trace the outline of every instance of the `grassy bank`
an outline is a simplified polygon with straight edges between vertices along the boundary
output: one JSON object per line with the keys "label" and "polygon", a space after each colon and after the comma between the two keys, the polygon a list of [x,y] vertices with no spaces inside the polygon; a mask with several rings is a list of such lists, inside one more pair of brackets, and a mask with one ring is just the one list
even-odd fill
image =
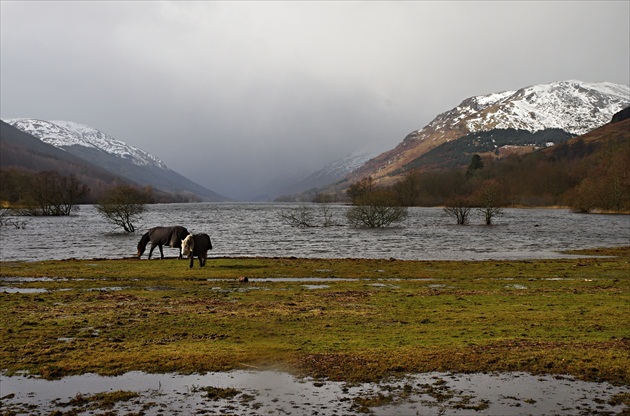
{"label": "grassy bank", "polygon": [[[202,372],[245,368],[278,369],[337,380],[366,381],[409,372],[444,371],[462,372],[505,371],[569,374],[585,379],[630,384],[630,329],[627,322],[630,305],[630,247],[579,253],[608,257],[521,261],[481,261],[477,262],[242,258],[209,259],[206,268],[189,269],[186,260],[80,260],[0,263],[1,285],[19,287],[23,293],[0,293],[0,302],[3,318],[0,323],[0,367],[10,374],[23,369],[50,378],[82,373],[117,374],[133,370],[152,372]],[[18,284],[10,283],[8,278],[28,278]],[[43,292],[25,293],[25,289],[47,289]],[[250,283],[239,283],[240,276],[247,276]],[[301,278],[318,278],[326,281],[305,281]]]}

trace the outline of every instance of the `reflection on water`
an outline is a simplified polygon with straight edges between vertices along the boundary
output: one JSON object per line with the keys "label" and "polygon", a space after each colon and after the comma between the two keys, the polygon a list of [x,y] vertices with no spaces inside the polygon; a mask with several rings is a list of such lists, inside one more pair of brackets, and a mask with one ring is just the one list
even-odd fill
{"label": "reflection on water", "polygon": [[11,414],[53,414],[60,409],[69,414],[73,411],[85,411],[89,403],[80,401],[76,397],[119,391],[135,392],[140,394],[132,400],[118,402],[112,411],[116,414],[208,414],[349,415],[371,414],[378,415],[465,415],[476,414],[505,415],[509,414],[546,415],[620,414],[625,408],[620,398],[629,391],[626,387],[615,387],[605,383],[587,383],[569,377],[533,376],[525,373],[471,374],[427,373],[379,383],[348,384],[340,382],[296,378],[286,373],[267,371],[235,371],[200,375],[154,374],[132,372],[116,377],[103,377],[92,374],[70,377],[55,381],[49,381],[21,376],[2,378],[3,409]]}
{"label": "reflection on water", "polygon": [[[0,234],[1,260],[10,260],[122,258],[135,256],[137,243],[144,232],[152,226],[181,224],[194,233],[204,232],[210,235],[214,248],[210,253],[211,257],[257,257],[360,258],[386,258],[425,260],[464,260],[550,258],[562,256],[557,251],[573,249],[627,245],[630,240],[630,217],[621,215],[584,215],[556,209],[506,209],[504,216],[498,217],[495,226],[481,226],[481,219],[473,218],[470,226],[458,226],[438,208],[410,208],[409,217],[400,226],[382,229],[357,229],[345,226],[303,228],[293,228],[282,221],[280,213],[300,206],[288,204],[197,203],[193,204],[164,204],[150,205],[135,234],[127,234],[109,223],[97,213],[93,206],[82,206],[78,214],[70,217],[30,217],[25,230],[2,226]],[[328,206],[336,223],[345,224],[346,205]],[[165,256],[172,257],[178,255],[177,249],[165,248]],[[313,212],[317,215],[320,206],[312,205]]]}

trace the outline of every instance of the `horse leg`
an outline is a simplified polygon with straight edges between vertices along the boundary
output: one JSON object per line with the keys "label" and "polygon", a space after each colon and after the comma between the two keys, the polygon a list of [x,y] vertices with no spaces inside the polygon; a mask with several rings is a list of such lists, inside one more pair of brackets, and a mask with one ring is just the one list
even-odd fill
{"label": "horse leg", "polygon": [[161,259],[164,259],[163,250],[162,246],[160,243],[158,246],[160,253]]}
{"label": "horse leg", "polygon": [[201,267],[205,266],[207,257],[205,256],[207,255],[203,254],[199,257],[200,267]]}
{"label": "horse leg", "polygon": [[193,268],[194,261],[194,257],[192,253],[189,256],[190,261],[189,266],[189,268]]}
{"label": "horse leg", "polygon": [[149,252],[148,259],[151,259],[152,253],[155,247],[156,246],[152,243],[151,242],[151,247]]}

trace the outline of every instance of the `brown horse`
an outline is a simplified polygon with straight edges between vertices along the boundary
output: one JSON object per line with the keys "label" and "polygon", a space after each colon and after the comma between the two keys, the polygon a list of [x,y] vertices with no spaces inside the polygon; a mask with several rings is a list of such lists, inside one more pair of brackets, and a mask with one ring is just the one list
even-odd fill
{"label": "brown horse", "polygon": [[[162,246],[177,248],[181,248],[181,243],[183,239],[190,235],[189,231],[185,227],[179,226],[175,226],[171,227],[156,227],[149,229],[149,231],[143,235],[137,246],[137,257],[140,258],[144,252],[148,243],[151,242],[151,246],[148,258],[150,259],[153,251],[156,246],[159,248],[162,260],[164,258]],[[181,260],[181,251],[178,256]]]}
{"label": "brown horse", "polygon": [[212,249],[211,240],[207,234],[202,233],[200,234],[190,234],[182,241],[181,250],[181,254],[188,257],[190,259],[190,263],[189,267],[192,268],[194,261],[194,256],[198,257],[200,266],[201,267],[205,266],[207,255],[207,251]]}

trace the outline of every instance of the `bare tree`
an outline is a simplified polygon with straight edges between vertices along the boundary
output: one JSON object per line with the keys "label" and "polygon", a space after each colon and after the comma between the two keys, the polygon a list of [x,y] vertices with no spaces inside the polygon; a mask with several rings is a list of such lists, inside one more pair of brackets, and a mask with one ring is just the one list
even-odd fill
{"label": "bare tree", "polygon": [[467,198],[460,197],[456,197],[451,199],[447,205],[443,210],[446,215],[455,218],[458,225],[467,225],[469,222],[469,216],[472,208],[470,203]]}
{"label": "bare tree", "polygon": [[141,218],[141,214],[146,210],[145,204],[149,202],[151,197],[150,190],[143,191],[132,186],[124,185],[119,185],[109,190],[95,207],[107,220],[116,225],[122,226],[125,231],[129,233],[135,232],[134,222]]}
{"label": "bare tree", "polygon": [[373,192],[375,189],[375,185],[372,177],[366,177],[355,183],[349,186],[349,187],[346,191],[346,193],[350,198],[354,204],[356,199],[362,197],[367,194]]}
{"label": "bare tree", "polygon": [[293,208],[289,210],[283,210],[280,214],[281,219],[287,224],[293,227],[300,228],[306,228],[315,226],[314,222],[314,218],[313,211],[311,207],[305,205],[301,205],[300,207]]}
{"label": "bare tree", "polygon": [[493,218],[497,216],[503,215],[503,211],[502,207],[505,200],[503,188],[497,180],[493,179],[484,180],[473,196],[473,200],[477,206],[477,211],[482,214],[486,225],[492,225]]}
{"label": "bare tree", "polygon": [[351,226],[358,227],[368,227],[373,228],[386,227],[394,223],[400,222],[408,217],[408,208],[398,204],[394,190],[374,188],[371,181],[366,182],[369,186],[365,187],[359,192],[352,195],[353,207],[347,211],[346,216]]}
{"label": "bare tree", "polygon": [[319,215],[316,214],[311,206],[303,205],[287,210],[280,211],[280,217],[284,223],[293,227],[299,228],[320,227],[329,227],[339,225],[333,221],[333,213],[329,206],[325,204],[319,204]]}
{"label": "bare tree", "polygon": [[63,176],[55,171],[44,171],[33,176],[29,182],[25,204],[25,208],[21,209],[20,213],[24,215],[65,216],[69,215],[78,208],[78,204],[90,191],[88,187],[80,182],[74,175]]}
{"label": "bare tree", "polygon": [[417,173],[411,172],[405,176],[405,178],[395,184],[393,188],[397,195],[398,200],[400,201],[401,205],[408,206],[415,206],[419,200],[420,189],[419,176]]}

